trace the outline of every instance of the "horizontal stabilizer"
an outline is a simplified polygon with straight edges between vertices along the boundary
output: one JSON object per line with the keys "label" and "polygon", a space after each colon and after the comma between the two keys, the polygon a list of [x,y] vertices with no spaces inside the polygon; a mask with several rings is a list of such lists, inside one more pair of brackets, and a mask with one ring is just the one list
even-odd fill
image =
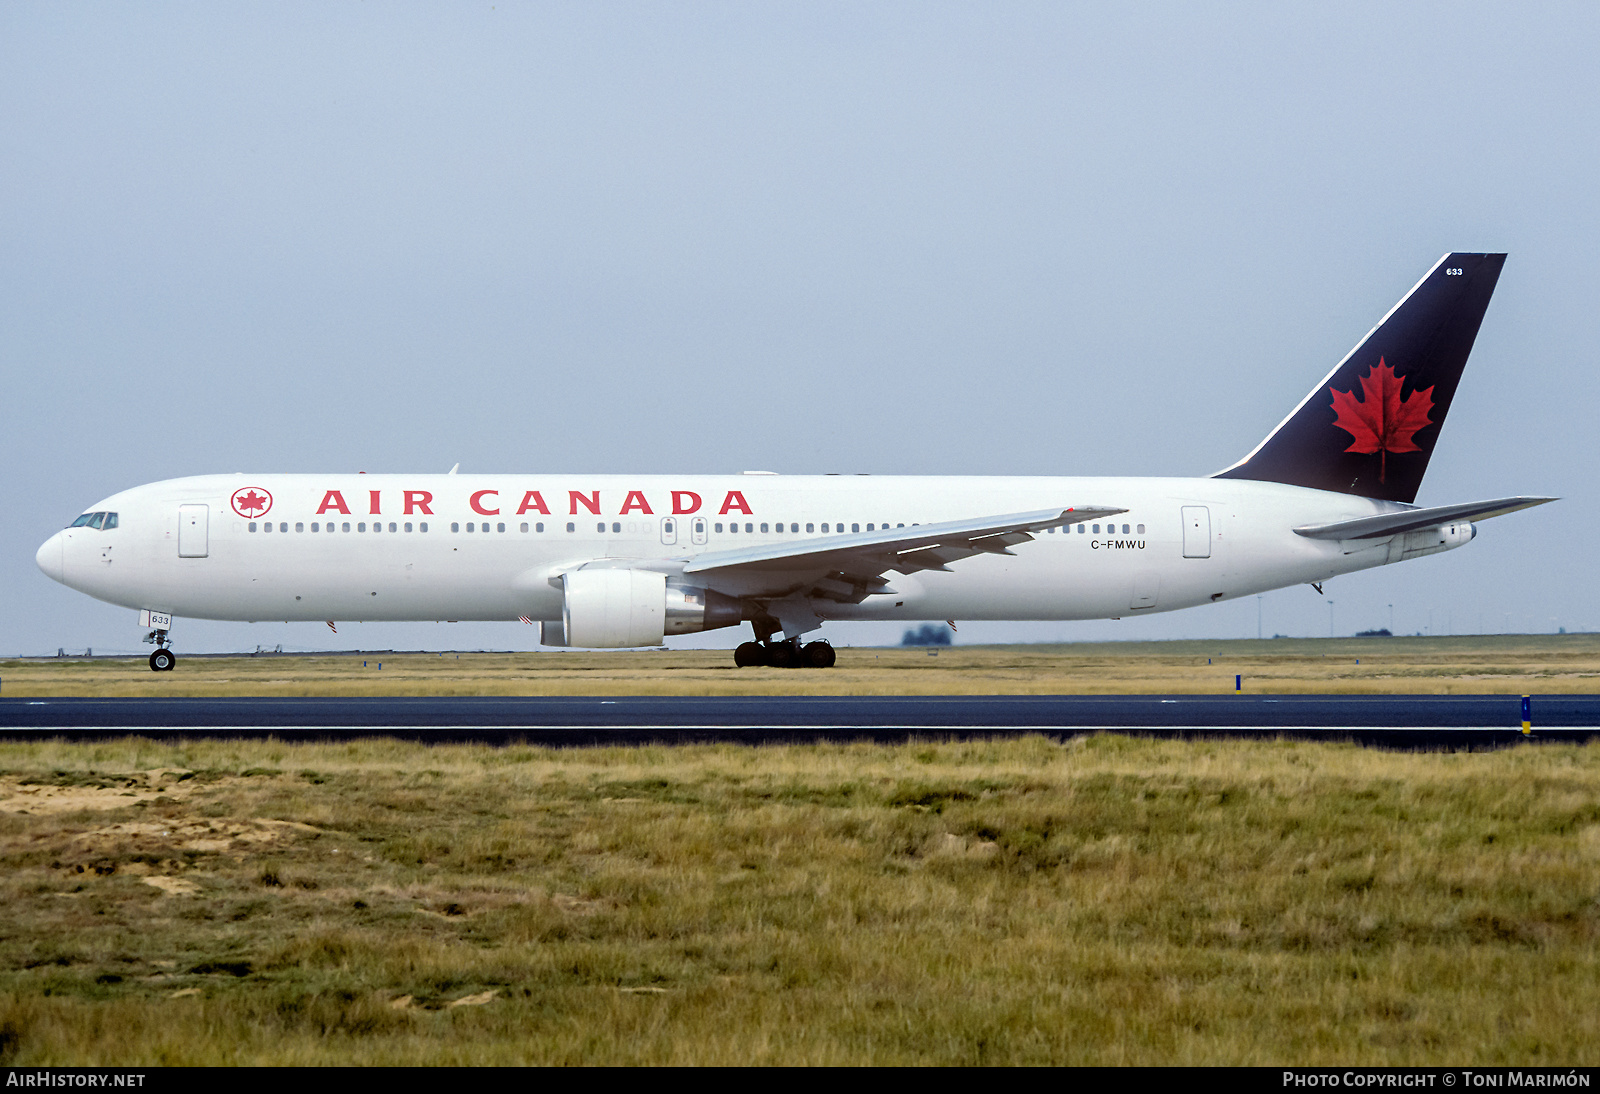
{"label": "horizontal stabilizer", "polygon": [[1493,500],[1428,508],[1411,509],[1327,524],[1298,527],[1293,530],[1299,535],[1315,539],[1338,540],[1367,539],[1385,537],[1454,522],[1484,520],[1557,500],[1552,497],[1513,497]]}

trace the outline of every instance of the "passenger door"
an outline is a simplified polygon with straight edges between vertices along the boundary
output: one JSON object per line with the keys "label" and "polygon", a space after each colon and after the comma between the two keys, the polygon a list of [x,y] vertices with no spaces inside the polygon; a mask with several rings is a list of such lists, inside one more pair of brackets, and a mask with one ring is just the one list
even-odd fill
{"label": "passenger door", "polygon": [[1208,506],[1185,506],[1181,509],[1183,524],[1183,558],[1209,558],[1211,554],[1211,526]]}
{"label": "passenger door", "polygon": [[182,558],[203,558],[208,556],[208,506],[204,504],[185,504],[179,506],[178,556]]}

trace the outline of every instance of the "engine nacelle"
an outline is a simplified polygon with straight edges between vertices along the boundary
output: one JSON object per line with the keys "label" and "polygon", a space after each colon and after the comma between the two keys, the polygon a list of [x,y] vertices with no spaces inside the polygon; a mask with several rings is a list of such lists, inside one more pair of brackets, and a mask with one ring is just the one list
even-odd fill
{"label": "engine nacelle", "polygon": [[738,599],[712,590],[677,586],[669,584],[666,589],[666,634],[690,633],[738,625],[743,619],[743,609]]}
{"label": "engine nacelle", "polygon": [[642,569],[596,568],[563,573],[563,620],[566,644],[573,647],[612,648],[661,645],[665,633],[681,634],[735,625],[741,621],[742,611],[738,599],[710,590],[667,585],[666,574]]}

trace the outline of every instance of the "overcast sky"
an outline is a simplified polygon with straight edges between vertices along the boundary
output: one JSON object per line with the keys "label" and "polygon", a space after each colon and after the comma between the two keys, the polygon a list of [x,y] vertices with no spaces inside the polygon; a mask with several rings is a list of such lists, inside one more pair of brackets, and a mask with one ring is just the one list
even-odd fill
{"label": "overcast sky", "polygon": [[[36,546],[100,497],[148,481],[207,472],[500,471],[1207,475],[1245,454],[1445,251],[1511,252],[1418,502],[1440,504],[1522,493],[1563,495],[1561,503],[1487,522],[1467,549],[1242,601],[1123,622],[963,625],[958,640],[1256,636],[1329,633],[1346,633],[1391,622],[1402,631],[1600,629],[1595,557],[1597,217],[1600,9],[1590,4],[526,4],[0,4],[0,503],[0,654],[140,648],[136,614],[55,585],[34,567]],[[537,636],[520,624],[288,625],[177,622],[178,651],[312,647],[528,648]],[[822,634],[844,644],[894,641],[901,626],[830,624]]]}

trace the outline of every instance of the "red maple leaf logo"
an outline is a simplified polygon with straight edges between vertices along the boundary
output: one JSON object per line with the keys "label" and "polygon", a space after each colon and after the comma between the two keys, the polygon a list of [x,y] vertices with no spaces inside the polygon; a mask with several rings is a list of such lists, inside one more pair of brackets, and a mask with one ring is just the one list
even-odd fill
{"label": "red maple leaf logo", "polygon": [[1355,440],[1345,451],[1365,454],[1380,453],[1380,483],[1385,482],[1386,454],[1422,451],[1413,441],[1415,432],[1432,423],[1428,413],[1433,408],[1432,388],[1414,389],[1409,397],[1401,399],[1402,380],[1381,357],[1378,365],[1361,378],[1362,398],[1356,399],[1354,390],[1343,392],[1330,388],[1332,407],[1336,412],[1335,427],[1350,433]]}
{"label": "red maple leaf logo", "polygon": [[270,507],[272,503],[271,495],[265,491],[257,492],[256,488],[247,488],[235,492],[231,500],[235,511],[246,517],[254,516],[265,513]]}

